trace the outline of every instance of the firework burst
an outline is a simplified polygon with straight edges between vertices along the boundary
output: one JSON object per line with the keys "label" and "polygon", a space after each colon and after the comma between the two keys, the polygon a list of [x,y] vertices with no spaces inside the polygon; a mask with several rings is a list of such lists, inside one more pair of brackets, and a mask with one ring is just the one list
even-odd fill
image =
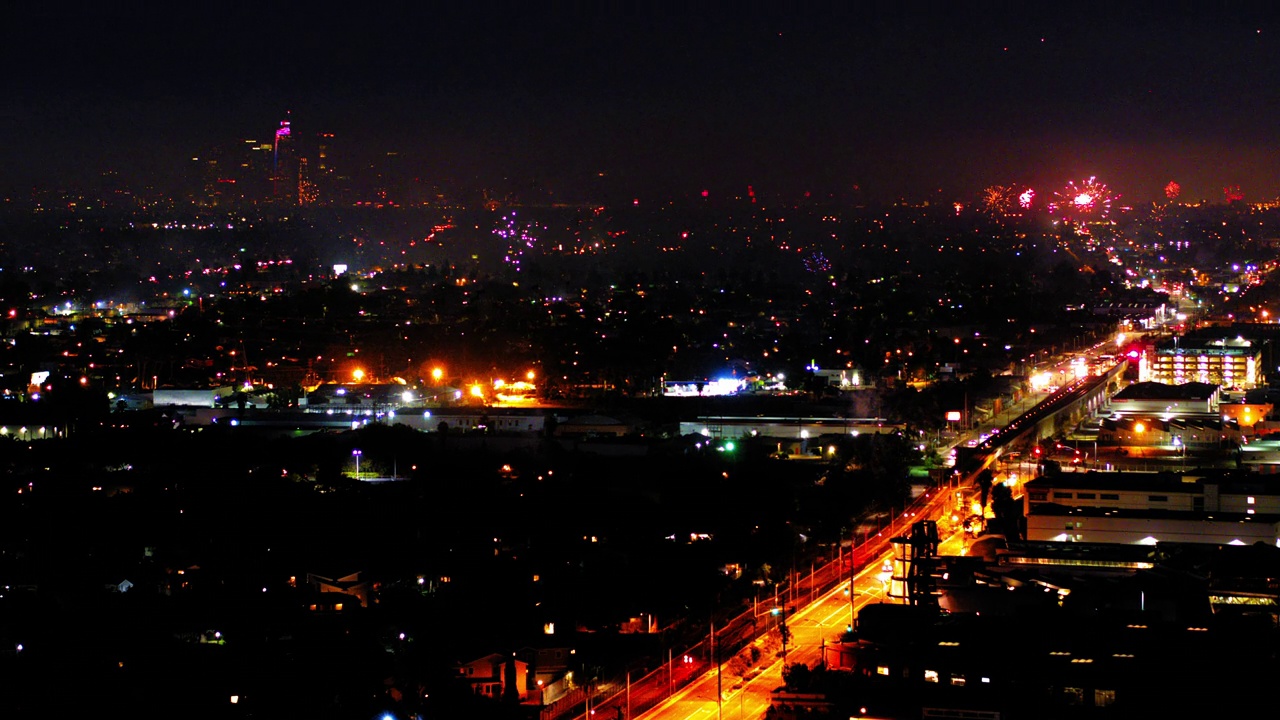
{"label": "firework burst", "polygon": [[828,258],[820,251],[815,251],[804,259],[804,265],[807,271],[811,273],[820,274],[829,272],[832,268],[832,264]]}
{"label": "firework burst", "polygon": [[983,191],[982,205],[985,211],[989,214],[996,216],[1007,215],[1014,206],[1016,190],[1011,186],[994,185],[987,188]]}
{"label": "firework burst", "polygon": [[1103,218],[1107,216],[1114,197],[1106,185],[1097,181],[1095,177],[1091,177],[1079,183],[1069,182],[1065,188],[1056,194],[1056,200],[1050,208],[1067,220],[1081,220]]}
{"label": "firework burst", "polygon": [[521,223],[517,221],[516,213],[512,212],[500,219],[493,231],[494,236],[504,240],[507,244],[504,262],[510,264],[519,272],[526,251],[531,251],[537,243],[538,238],[536,233],[542,229],[534,223]]}
{"label": "firework burst", "polygon": [[1181,193],[1181,188],[1180,184],[1174,181],[1171,181],[1164,187],[1164,192],[1168,200],[1175,200]]}

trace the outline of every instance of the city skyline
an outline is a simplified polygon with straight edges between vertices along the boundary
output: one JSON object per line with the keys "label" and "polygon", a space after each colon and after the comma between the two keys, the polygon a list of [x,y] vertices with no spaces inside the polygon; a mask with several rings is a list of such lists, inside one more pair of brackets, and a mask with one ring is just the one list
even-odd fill
{"label": "city skyline", "polygon": [[790,13],[740,8],[559,11],[493,5],[470,10],[374,8],[357,15],[321,15],[301,6],[256,10],[252,16],[193,8],[160,13],[92,8],[18,11],[3,56],[10,71],[0,128],[11,140],[0,155],[0,187],[7,193],[81,184],[111,170],[132,185],[175,186],[192,158],[214,145],[268,137],[287,116],[302,133],[333,133],[355,166],[396,151],[406,172],[426,183],[485,187],[533,184],[566,201],[739,192],[749,184],[764,194],[951,201],[977,197],[987,186],[1024,184],[1046,197],[1070,181],[1097,176],[1127,205],[1163,200],[1167,183],[1179,183],[1183,200],[1221,202],[1227,187],[1238,186],[1248,202],[1280,196],[1277,152],[1266,120],[1280,103],[1269,81],[1280,67],[1280,26],[1270,8],[1243,6],[1178,14],[1140,7],[1032,9],[986,2],[966,7],[817,6]]}

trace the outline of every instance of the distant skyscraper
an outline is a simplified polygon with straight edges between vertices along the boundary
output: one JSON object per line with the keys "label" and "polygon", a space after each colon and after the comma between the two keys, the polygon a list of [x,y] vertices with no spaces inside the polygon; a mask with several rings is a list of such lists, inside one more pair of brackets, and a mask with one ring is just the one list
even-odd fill
{"label": "distant skyscraper", "polygon": [[309,178],[315,194],[314,202],[330,206],[339,200],[338,176],[332,162],[331,153],[335,137],[332,133],[317,133],[315,137],[315,162],[309,173]]}
{"label": "distant skyscraper", "polygon": [[334,138],[333,133],[319,133],[317,136],[317,169],[319,173],[326,173],[331,169],[328,163],[329,146]]}
{"label": "distant skyscraper", "polygon": [[308,159],[305,157],[298,157],[298,181],[297,194],[298,204],[302,206],[316,204],[319,200],[316,184],[310,180],[310,176]]}
{"label": "distant skyscraper", "polygon": [[210,147],[193,159],[190,198],[197,205],[211,207],[242,208],[271,200],[273,195],[272,179],[274,175],[273,151],[274,144],[251,140]]}
{"label": "distant skyscraper", "polygon": [[272,178],[273,200],[279,204],[290,205],[298,204],[299,175],[297,157],[293,142],[291,120],[284,120],[276,130],[273,149]]}

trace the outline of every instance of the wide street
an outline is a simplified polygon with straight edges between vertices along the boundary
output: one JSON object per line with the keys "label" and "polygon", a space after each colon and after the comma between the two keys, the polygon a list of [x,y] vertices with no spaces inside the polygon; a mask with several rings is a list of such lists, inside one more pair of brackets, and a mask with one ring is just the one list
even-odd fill
{"label": "wide street", "polygon": [[[774,689],[782,685],[783,658],[774,627],[782,615],[762,608],[760,620],[772,629],[754,644],[761,649],[761,661],[744,676],[735,675],[728,659],[655,708],[639,717],[645,720],[705,720],[711,718],[733,720],[763,717]],[[885,577],[880,566],[889,558],[887,554],[870,564],[856,576],[854,602],[851,608],[847,582],[810,602],[797,601],[792,613],[785,618],[792,636],[786,647],[786,664],[804,663],[812,667],[820,660],[826,643],[838,640],[851,622],[851,613],[869,603],[884,599]],[[717,702],[717,687],[722,691],[721,701]]]}
{"label": "wide street", "polygon": [[[663,702],[638,717],[644,720],[747,720],[764,716],[775,690],[783,685],[782,674],[784,664],[803,663],[812,667],[820,661],[828,644],[836,642],[852,623],[854,614],[867,604],[884,601],[889,573],[884,571],[891,556],[887,551],[866,564],[854,579],[852,604],[847,581],[817,598],[796,598],[791,602],[778,603],[786,606],[786,622],[791,634],[784,661],[776,625],[782,618],[781,608],[760,604],[758,619],[768,631],[753,643],[760,651],[760,661],[748,668],[727,658]],[[979,424],[972,435],[960,435],[957,442],[1003,427],[1039,402],[1042,397],[1039,393],[1029,393],[995,416]],[[964,532],[956,532],[940,540],[939,553],[946,555],[964,554],[967,542]],[[951,492],[936,493],[921,518],[934,518],[950,512]]]}

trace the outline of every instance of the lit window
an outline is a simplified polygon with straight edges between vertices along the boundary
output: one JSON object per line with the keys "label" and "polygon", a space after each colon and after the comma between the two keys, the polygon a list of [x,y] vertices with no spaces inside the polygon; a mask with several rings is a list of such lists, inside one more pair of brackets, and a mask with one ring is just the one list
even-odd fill
{"label": "lit window", "polygon": [[939,676],[937,672],[933,670],[924,670],[924,678],[925,682],[938,683],[939,681]]}
{"label": "lit window", "polygon": [[890,675],[890,671],[888,666],[876,666],[876,674],[886,676]]}

